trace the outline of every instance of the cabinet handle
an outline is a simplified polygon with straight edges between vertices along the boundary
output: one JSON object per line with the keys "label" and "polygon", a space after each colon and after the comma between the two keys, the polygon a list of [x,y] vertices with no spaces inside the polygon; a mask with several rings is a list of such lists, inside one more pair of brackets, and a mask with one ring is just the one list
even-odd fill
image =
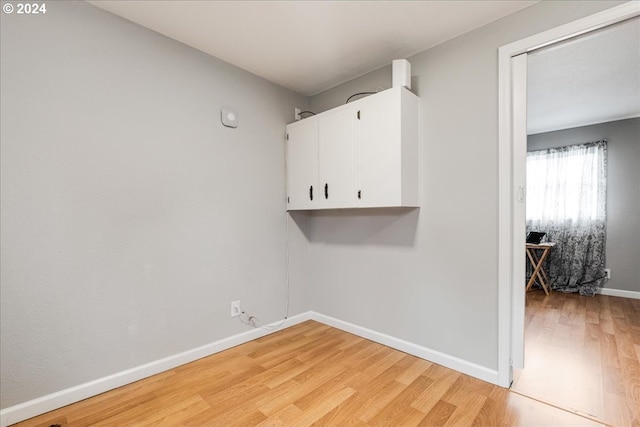
{"label": "cabinet handle", "polygon": [[325,195],[325,199],[328,199],[328,183],[325,183],[324,191]]}
{"label": "cabinet handle", "polygon": [[311,185],[309,189],[309,197],[312,202],[313,200],[313,186]]}
{"label": "cabinet handle", "polygon": [[358,190],[357,194],[357,198],[360,199],[361,199],[361,190]]}

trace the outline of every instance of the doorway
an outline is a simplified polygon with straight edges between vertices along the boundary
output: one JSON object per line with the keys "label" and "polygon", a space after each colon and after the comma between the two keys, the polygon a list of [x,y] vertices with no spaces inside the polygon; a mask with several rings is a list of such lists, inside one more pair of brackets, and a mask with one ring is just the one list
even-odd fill
{"label": "doorway", "polygon": [[523,286],[525,250],[524,220],[526,137],[526,55],[534,50],[632,18],[640,15],[640,7],[636,2],[630,2],[502,47],[499,51],[499,250],[498,258],[499,296],[499,341],[498,384],[509,387],[513,379],[513,368],[524,368],[524,341],[525,295]]}
{"label": "doorway", "polygon": [[[547,232],[551,242],[557,245],[545,266],[556,286],[556,291],[531,290],[525,294],[525,367],[515,372],[512,391],[610,425],[631,425],[640,418],[639,403],[633,393],[634,371],[640,364],[640,356],[629,350],[640,342],[629,333],[633,328],[640,302],[605,296],[589,297],[605,279],[605,229],[609,223],[613,231],[620,226],[617,214],[607,221],[605,213],[606,163],[611,175],[625,174],[630,179],[614,181],[620,188],[610,189],[607,205],[619,213],[620,197],[626,198],[635,191],[637,179],[632,178],[638,166],[620,161],[620,152],[638,153],[640,86],[640,17],[635,17],[519,56],[513,61],[526,61],[527,137],[526,169],[527,173],[526,215],[527,229]],[[626,225],[630,239],[637,228],[627,218],[639,209],[638,205],[626,212]],[[606,234],[613,247],[619,246],[617,233]],[[634,260],[640,257],[636,243],[632,248]]]}

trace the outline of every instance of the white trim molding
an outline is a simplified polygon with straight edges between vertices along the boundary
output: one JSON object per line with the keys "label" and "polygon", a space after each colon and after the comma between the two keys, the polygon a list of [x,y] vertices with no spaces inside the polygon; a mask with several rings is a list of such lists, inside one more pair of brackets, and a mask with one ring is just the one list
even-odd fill
{"label": "white trim molding", "polygon": [[245,343],[311,319],[310,312],[300,314],[290,317],[283,322],[278,321],[266,326],[264,329],[260,327],[195,348],[117,373],[66,389],[4,409],[0,410],[0,426],[4,427],[45,413],[79,401],[160,373]]}
{"label": "white trim molding", "polygon": [[598,293],[602,295],[626,298],[636,299],[640,299],[640,291],[634,291],[624,290],[609,288],[601,288]]}
{"label": "white trim molding", "polygon": [[[597,120],[595,121],[591,120],[578,122],[573,124],[571,128],[575,128],[595,125],[600,124],[632,119],[636,118],[640,118],[640,113],[635,113],[627,115],[612,117],[605,120]],[[528,135],[534,135],[568,129],[563,126],[551,126],[553,127],[542,129],[544,130],[538,130],[534,132]]]}
{"label": "white trim molding", "polygon": [[456,357],[376,331],[344,321],[325,315],[315,312],[311,312],[311,319],[330,326],[387,346],[457,371],[474,377],[493,384],[497,384],[498,376],[496,371]]}
{"label": "white trim molding", "polygon": [[512,378],[513,335],[525,333],[517,329],[513,322],[513,312],[514,308],[513,286],[523,286],[523,280],[512,277],[517,269],[514,263],[522,263],[522,259],[515,257],[513,251],[517,236],[523,234],[524,230],[516,229],[514,218],[514,207],[517,200],[517,189],[514,182],[514,168],[522,168],[526,166],[513,163],[514,136],[512,130],[514,114],[513,107],[513,82],[511,58],[566,39],[611,25],[640,15],[640,1],[630,1],[598,13],[523,39],[499,48],[499,107],[498,178],[499,182],[498,193],[498,287],[499,292],[498,311],[498,385],[509,388]]}

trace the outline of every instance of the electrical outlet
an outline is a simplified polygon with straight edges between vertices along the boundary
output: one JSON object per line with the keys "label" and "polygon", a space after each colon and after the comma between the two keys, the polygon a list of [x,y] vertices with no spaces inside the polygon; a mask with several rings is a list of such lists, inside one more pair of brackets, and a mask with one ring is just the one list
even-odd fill
{"label": "electrical outlet", "polygon": [[299,108],[294,108],[294,119],[297,121],[301,120],[300,113],[301,113],[301,109]]}
{"label": "electrical outlet", "polygon": [[230,311],[231,317],[237,317],[241,315],[241,311],[240,300],[236,300],[238,301],[232,301],[231,303],[231,307]]}
{"label": "electrical outlet", "polygon": [[611,269],[608,269],[608,268],[604,270],[605,272],[605,278],[610,279],[611,277]]}

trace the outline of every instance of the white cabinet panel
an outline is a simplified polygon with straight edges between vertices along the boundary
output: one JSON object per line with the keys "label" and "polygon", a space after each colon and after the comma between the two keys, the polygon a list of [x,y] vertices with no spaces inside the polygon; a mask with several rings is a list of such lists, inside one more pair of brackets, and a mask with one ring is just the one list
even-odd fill
{"label": "white cabinet panel", "polygon": [[419,98],[405,88],[394,88],[363,99],[360,106],[360,122],[358,146],[359,156],[359,189],[361,193],[360,207],[387,207],[396,206],[419,207]]}
{"label": "white cabinet panel", "polygon": [[314,118],[310,118],[287,126],[286,157],[288,209],[293,210],[301,210],[314,209],[320,195],[317,179],[318,175],[318,121]]}
{"label": "white cabinet panel", "polygon": [[318,122],[318,129],[319,133],[318,146],[319,153],[318,158],[319,178],[318,183],[322,192],[319,207],[326,208],[357,207],[357,201],[355,185],[357,173],[356,142],[356,111],[349,109],[340,109],[319,117]]}
{"label": "white cabinet panel", "polygon": [[359,146],[359,189],[361,193],[360,206],[365,207],[388,206],[399,205],[401,201],[401,138],[399,138],[401,125],[400,99],[391,92],[384,92],[375,97],[369,97],[364,100],[360,110],[361,115]]}

